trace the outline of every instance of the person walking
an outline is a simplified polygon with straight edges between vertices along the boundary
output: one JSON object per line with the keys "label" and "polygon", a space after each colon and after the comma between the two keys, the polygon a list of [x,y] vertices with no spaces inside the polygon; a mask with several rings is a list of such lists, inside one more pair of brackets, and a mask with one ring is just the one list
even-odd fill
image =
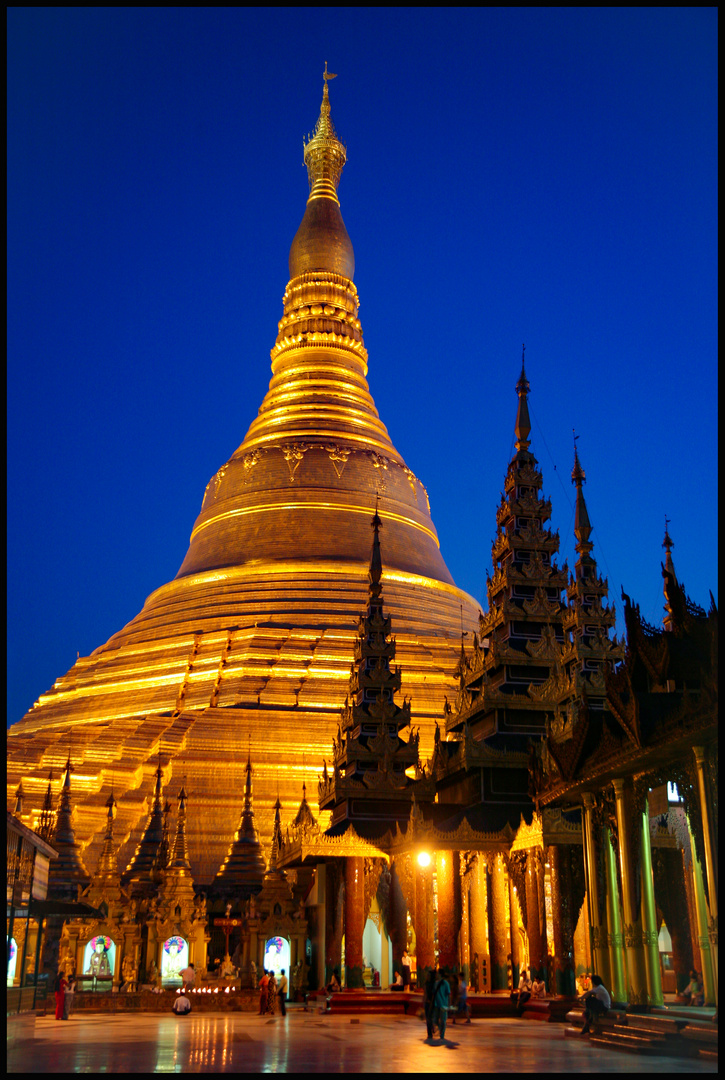
{"label": "person walking", "polygon": [[55,1015],[55,1020],[61,1020],[65,1019],[64,1015],[65,1003],[65,994],[67,986],[67,981],[63,972],[59,972],[56,978],[54,989],[55,993],[56,1008]]}
{"label": "person walking", "polygon": [[438,1027],[440,1038],[445,1041],[445,1035],[449,1003],[450,1001],[450,985],[442,970],[435,986],[434,1001],[434,1022]]}
{"label": "person walking", "polygon": [[424,988],[424,1009],[427,1031],[427,1041],[431,1043],[433,1036],[433,1021],[434,999],[436,984],[436,971],[432,967],[428,972]]}
{"label": "person walking", "polygon": [[286,1001],[288,985],[288,980],[286,974],[285,969],[281,969],[280,977],[278,985],[277,993],[279,1001],[279,1007],[282,1016],[286,1016]]}
{"label": "person walking", "polygon": [[259,1015],[263,1015],[266,1011],[267,1007],[269,976],[265,969],[259,984],[260,992]]}
{"label": "person walking", "polygon": [[457,1018],[463,1019],[465,1023],[470,1024],[470,1007],[467,1001],[467,984],[464,976],[461,976],[458,988],[457,1003],[457,1008],[451,1022],[455,1024]]}

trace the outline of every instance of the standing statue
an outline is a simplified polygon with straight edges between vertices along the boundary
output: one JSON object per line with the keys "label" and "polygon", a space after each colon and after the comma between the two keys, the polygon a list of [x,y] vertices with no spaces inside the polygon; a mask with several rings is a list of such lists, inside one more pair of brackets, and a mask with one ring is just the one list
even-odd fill
{"label": "standing statue", "polygon": [[67,980],[71,977],[75,975],[76,965],[76,960],[69,947],[67,951],[64,954],[59,964],[59,971],[63,972]]}
{"label": "standing statue", "polygon": [[137,976],[137,972],[134,958],[130,953],[123,957],[122,968],[123,988],[124,992],[131,992],[136,989]]}

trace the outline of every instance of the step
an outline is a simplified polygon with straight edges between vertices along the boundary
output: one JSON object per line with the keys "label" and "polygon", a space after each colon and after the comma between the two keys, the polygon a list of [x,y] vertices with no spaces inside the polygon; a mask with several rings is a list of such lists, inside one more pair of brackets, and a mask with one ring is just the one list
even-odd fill
{"label": "step", "polygon": [[708,1047],[699,1047],[697,1054],[698,1059],[703,1060],[709,1060],[717,1062],[718,1060],[718,1054],[717,1049],[713,1049]]}
{"label": "step", "polygon": [[685,1021],[651,1014],[629,1013],[626,1018],[626,1025],[640,1030],[652,1031],[658,1034],[677,1036],[685,1025]]}
{"label": "step", "polygon": [[632,1035],[628,1036],[623,1033],[623,1029],[619,1028],[617,1032],[603,1032],[589,1037],[590,1044],[607,1048],[612,1048],[625,1051],[644,1054],[663,1054],[666,1046],[665,1041],[657,1038],[651,1039]]}
{"label": "step", "polygon": [[718,1044],[718,1031],[716,1027],[707,1028],[696,1026],[688,1025],[681,1032],[682,1036],[689,1041],[696,1042],[704,1048],[717,1048]]}

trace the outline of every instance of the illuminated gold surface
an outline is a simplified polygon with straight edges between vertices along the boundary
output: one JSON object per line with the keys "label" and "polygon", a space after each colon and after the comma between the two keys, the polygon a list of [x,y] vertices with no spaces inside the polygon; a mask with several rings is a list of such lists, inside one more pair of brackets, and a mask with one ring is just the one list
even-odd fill
{"label": "illuminated gold surface", "polygon": [[323,758],[329,755],[347,687],[358,618],[366,603],[371,520],[377,497],[383,522],[385,607],[394,620],[403,694],[410,697],[423,761],[432,751],[435,720],[442,716],[445,696],[453,697],[461,630],[476,627],[479,605],[456,588],[441,556],[425,488],[403,461],[378,415],[366,380],[367,360],[353,281],[354,257],[341,221],[336,193],[345,152],[332,127],[326,86],[320,120],[304,151],[311,184],[310,199],[290,256],[291,272],[272,356],[272,376],[268,391],[243,443],[208,483],[186,556],[176,578],[152,592],[140,613],[89,657],[80,658],[8,733],[8,808],[23,778],[25,822],[36,823],[51,769],[65,765],[72,731],[74,827],[88,865],[95,865],[104,840],[107,800],[112,789],[119,806],[114,835],[120,842],[119,865],[126,866],[144,830],[160,754],[164,785],[174,796],[183,782],[190,799],[187,834],[195,880],[210,883],[227,853],[242,807],[249,737],[255,778],[254,814],[263,844],[269,846],[278,791],[284,825],[295,816],[304,780],[315,793]]}

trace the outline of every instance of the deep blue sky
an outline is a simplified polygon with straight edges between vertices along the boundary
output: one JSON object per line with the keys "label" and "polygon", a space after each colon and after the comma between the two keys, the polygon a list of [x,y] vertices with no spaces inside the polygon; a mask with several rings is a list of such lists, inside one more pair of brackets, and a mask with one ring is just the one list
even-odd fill
{"label": "deep blue sky", "polygon": [[660,565],[664,515],[670,515],[676,568],[693,598],[704,604],[717,589],[716,148],[717,15],[715,9],[13,9],[9,10],[8,411],[8,722],[15,722],[80,654],[85,656],[139,612],[148,593],[176,575],[208,480],[241,442],[266,390],[290,246],[308,195],[301,140],[318,118],[324,60],[339,77],[331,84],[332,116],[349,154],[339,194],[354,247],[371,390],[396,446],[427,488],[444,556],[457,584],[483,602],[497,503],[511,449],[522,341],[532,388],[533,441],[568,561],[572,562],[572,426],[577,428],[597,555],[619,609],[622,585],[658,623],[662,608]]}

